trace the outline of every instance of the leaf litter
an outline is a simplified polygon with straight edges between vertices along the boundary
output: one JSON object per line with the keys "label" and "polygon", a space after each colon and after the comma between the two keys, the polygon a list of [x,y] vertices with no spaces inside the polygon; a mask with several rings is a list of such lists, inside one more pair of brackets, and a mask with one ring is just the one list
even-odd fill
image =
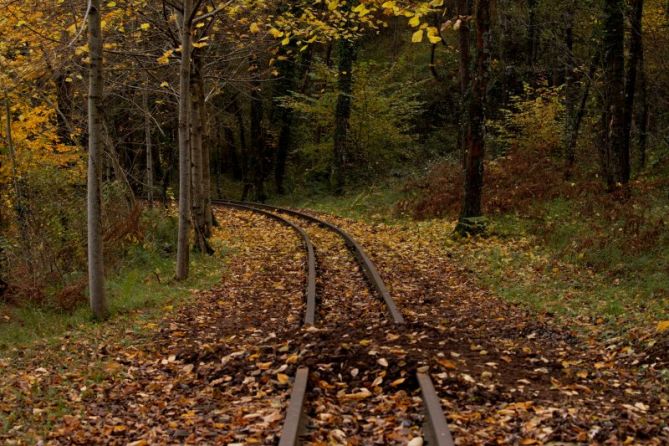
{"label": "leaf litter", "polygon": [[447,227],[413,224],[399,225],[369,224],[325,216],[351,233],[367,249],[408,322],[404,328],[391,325],[381,302],[370,292],[350,253],[336,236],[312,225],[303,224],[316,244],[319,266],[318,327],[301,328],[304,280],[304,255],[298,238],[288,229],[266,218],[240,211],[220,210],[217,218],[224,223],[215,235],[230,250],[220,287],[195,295],[190,305],[177,305],[157,322],[147,323],[142,333],[109,330],[92,339],[78,338],[76,330],[62,339],[58,351],[36,356],[1,358],[0,414],[6,427],[0,435],[3,444],[173,444],[275,444],[278,439],[293,376],[298,365],[310,366],[309,423],[308,438],[312,444],[421,444],[422,410],[414,371],[430,371],[457,444],[554,444],[669,444],[669,399],[666,382],[667,364],[655,353],[622,339],[606,339],[569,329],[564,320],[507,303],[478,286],[473,273],[453,263],[443,239]]}

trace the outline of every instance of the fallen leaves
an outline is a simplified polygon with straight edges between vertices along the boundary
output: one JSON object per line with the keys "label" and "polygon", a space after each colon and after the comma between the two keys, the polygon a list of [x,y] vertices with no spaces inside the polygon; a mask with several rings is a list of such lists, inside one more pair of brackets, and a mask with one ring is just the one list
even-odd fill
{"label": "fallen leaves", "polygon": [[[505,303],[474,285],[473,279],[450,261],[434,228],[409,224],[404,228],[331,219],[352,232],[370,253],[409,322],[407,331],[389,325],[383,304],[366,287],[365,280],[343,244],[337,238],[316,228],[308,228],[321,256],[319,327],[299,328],[302,308],[303,258],[299,241],[285,243],[295,234],[267,220],[247,213],[223,211],[218,236],[228,244],[231,253],[220,289],[196,295],[197,306],[165,308],[165,319],[140,323],[152,334],[134,346],[131,334],[110,334],[105,341],[88,344],[79,340],[63,340],[70,363],[36,362],[22,368],[2,358],[0,417],[18,414],[11,431],[0,433],[0,442],[26,435],[62,443],[89,443],[94,440],[138,446],[160,443],[274,444],[278,437],[295,366],[307,363],[312,371],[309,409],[313,444],[422,444],[420,399],[412,375],[417,370],[431,373],[456,440],[461,444],[585,444],[667,444],[667,433],[661,429],[669,415],[667,386],[653,377],[652,365],[639,363],[641,353],[619,341],[605,343],[575,334],[548,318]],[[52,414],[57,405],[69,408],[70,413],[56,419]],[[49,389],[56,389],[61,399],[50,402]],[[48,434],[34,427],[54,425]]]}

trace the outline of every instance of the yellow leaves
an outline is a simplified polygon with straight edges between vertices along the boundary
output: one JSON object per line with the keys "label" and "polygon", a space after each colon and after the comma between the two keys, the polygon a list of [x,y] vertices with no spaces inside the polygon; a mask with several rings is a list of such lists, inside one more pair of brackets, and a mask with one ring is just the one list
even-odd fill
{"label": "yellow leaves", "polygon": [[111,1],[107,3],[107,7],[112,8],[116,7],[116,5],[117,5],[115,1]]}
{"label": "yellow leaves", "polygon": [[209,44],[205,41],[198,41],[200,42],[195,42],[191,45],[195,48],[202,48],[207,46]]}
{"label": "yellow leaves", "polygon": [[418,30],[412,34],[412,38],[411,39],[412,43],[419,43],[423,41],[423,37],[424,33],[422,29],[420,29]]}
{"label": "yellow leaves", "polygon": [[440,7],[444,5],[444,0],[433,0],[429,3],[431,7]]}
{"label": "yellow leaves", "polygon": [[[408,22],[410,26],[414,27],[418,27],[420,24],[420,16],[418,15],[414,15]],[[421,39],[422,41],[422,38]]]}
{"label": "yellow leaves", "polygon": [[327,4],[328,8],[328,10],[332,11],[336,9],[339,5],[339,4],[338,0],[328,0]]}
{"label": "yellow leaves", "polygon": [[402,384],[405,380],[405,378],[400,378],[391,382],[390,385],[392,387],[396,387]]}
{"label": "yellow leaves", "polygon": [[667,321],[659,321],[656,328],[658,332],[662,333],[668,330],[669,330],[669,320],[665,320]]}
{"label": "yellow leaves", "polygon": [[358,13],[359,17],[363,17],[369,13],[370,11],[371,10],[367,9],[364,3],[362,3],[360,4],[354,8],[353,7],[353,12],[354,12]]}
{"label": "yellow leaves", "polygon": [[290,44],[290,36],[288,35],[281,41],[281,45],[285,46]]}
{"label": "yellow leaves", "polygon": [[284,34],[283,32],[273,27],[269,30],[270,35],[271,35],[275,38],[279,38],[283,36]]}
{"label": "yellow leaves", "polygon": [[165,51],[162,56],[157,59],[157,62],[161,65],[165,65],[169,64],[169,59],[175,51],[172,49],[168,49],[170,50]]}
{"label": "yellow leaves", "polygon": [[363,388],[358,392],[357,392],[349,394],[344,394],[338,395],[339,399],[346,400],[360,400],[365,399],[371,396],[372,396],[372,394],[368,389],[364,388]]}
{"label": "yellow leaves", "polygon": [[441,358],[436,361],[445,368],[448,369],[456,369],[457,367],[455,363],[455,362],[452,361],[444,358]]}
{"label": "yellow leaves", "polygon": [[85,45],[80,46],[75,49],[75,55],[77,55],[78,56],[89,52],[89,49],[88,44],[83,44]]}
{"label": "yellow leaves", "polygon": [[249,31],[254,34],[256,34],[260,32],[260,28],[258,24],[254,22],[249,26]]}
{"label": "yellow leaves", "polygon": [[148,23],[143,23],[140,25],[140,29],[144,31],[148,31],[150,28],[152,26]]}
{"label": "yellow leaves", "polygon": [[427,28],[427,36],[430,43],[434,44],[438,43],[442,40],[436,27],[431,27]]}
{"label": "yellow leaves", "polygon": [[288,375],[282,373],[278,373],[277,376],[277,380],[281,385],[285,385],[289,383],[289,379]]}

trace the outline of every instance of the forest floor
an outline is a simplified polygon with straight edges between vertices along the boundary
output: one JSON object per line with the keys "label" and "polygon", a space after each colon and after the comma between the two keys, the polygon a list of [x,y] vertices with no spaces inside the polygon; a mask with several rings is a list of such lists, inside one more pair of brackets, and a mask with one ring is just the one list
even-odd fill
{"label": "forest floor", "polygon": [[218,220],[226,223],[216,230],[217,245],[227,247],[220,285],[164,307],[162,312],[133,326],[112,320],[94,331],[73,329],[56,339],[0,353],[0,441],[4,444],[276,444],[296,366],[309,364],[313,386],[308,409],[311,444],[403,444],[420,433],[421,416],[416,384],[411,377],[416,368],[428,366],[458,445],[492,444],[667,444],[669,440],[669,402],[667,340],[661,330],[641,326],[629,336],[612,335],[597,318],[548,313],[506,300],[486,286],[463,258],[476,252],[479,241],[452,242],[452,223],[442,220],[419,223],[376,219],[366,222],[324,215],[348,231],[367,249],[408,323],[400,329],[384,321],[382,307],[372,297],[344,244],[316,227],[304,226],[316,245],[319,266],[319,328],[302,329],[304,273],[302,244],[290,230],[269,219],[242,211],[218,210]]}

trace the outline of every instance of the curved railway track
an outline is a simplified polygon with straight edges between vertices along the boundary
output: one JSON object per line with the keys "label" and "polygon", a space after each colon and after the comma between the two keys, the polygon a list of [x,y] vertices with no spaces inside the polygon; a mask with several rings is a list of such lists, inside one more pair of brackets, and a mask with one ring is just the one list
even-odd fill
{"label": "curved railway track", "polygon": [[[328,222],[309,214],[295,210],[270,205],[222,200],[213,200],[212,204],[258,213],[275,220],[291,228],[301,237],[307,255],[306,264],[305,311],[304,324],[316,325],[316,259],[314,246],[305,230],[296,224],[278,214],[290,215],[329,230],[341,237],[358,262],[367,279],[369,285],[383,301],[394,324],[400,326],[404,325],[405,321],[383,281],[376,267],[359,243],[344,230]],[[450,446],[454,445],[439,399],[429,374],[416,371],[416,379],[420,389],[424,412],[423,436],[429,446]],[[299,367],[296,373],[281,435],[279,446],[293,446],[301,444],[301,438],[305,425],[305,408],[309,383],[309,367]]]}

